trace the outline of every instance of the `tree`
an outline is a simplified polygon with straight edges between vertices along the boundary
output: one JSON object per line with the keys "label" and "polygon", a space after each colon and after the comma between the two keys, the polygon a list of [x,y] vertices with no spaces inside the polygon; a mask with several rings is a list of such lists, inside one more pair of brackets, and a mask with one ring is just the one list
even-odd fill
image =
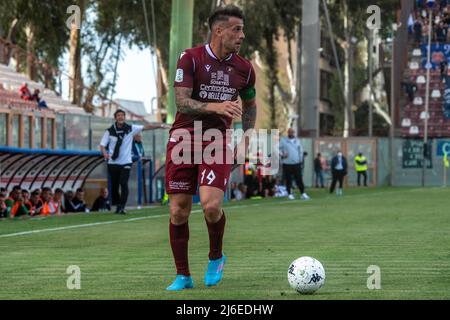
{"label": "tree", "polygon": [[[49,0],[44,2],[35,0],[13,0],[0,2],[0,31],[0,37],[5,38],[7,42],[18,45],[19,47],[26,48],[26,54],[27,60],[26,67],[27,73],[32,80],[42,80],[47,86],[51,86],[55,83],[51,81],[48,74],[45,78],[45,70],[50,70],[49,65],[39,65],[36,59],[47,61],[49,64],[56,65],[65,48],[68,37],[68,31],[65,27],[64,19],[66,14],[65,10],[71,1],[67,0]],[[9,64],[12,52],[10,48],[5,48],[1,63]],[[38,73],[37,66],[43,67],[43,72]],[[18,62],[18,69],[22,69],[25,67]]]}
{"label": "tree", "polygon": [[[348,136],[351,130],[355,129],[355,122],[353,109],[355,96],[361,94],[362,87],[355,93],[355,87],[356,83],[353,77],[355,70],[354,64],[355,58],[363,53],[364,47],[357,45],[360,43],[368,40],[366,29],[367,8],[374,3],[369,0],[362,0],[358,1],[346,0],[331,0],[326,3],[328,3],[330,15],[337,44],[340,51],[340,56],[343,57],[344,75],[344,96],[340,98],[345,102],[343,131],[344,137]],[[393,0],[382,0],[377,2],[377,5],[383,9],[381,11],[382,15],[381,20],[383,23],[383,30],[390,30],[392,22],[395,20],[395,13],[399,6],[399,1]],[[336,100],[334,105],[341,105],[340,101]],[[338,108],[337,113],[341,112]]]}
{"label": "tree", "polygon": [[89,4],[89,0],[76,0],[74,4],[78,6],[80,15],[79,20],[80,25],[76,27],[75,21],[72,21],[72,27],[70,31],[69,52],[69,99],[71,103],[75,104],[80,105],[82,96],[83,86],[81,59],[82,54],[81,51],[82,42],[81,41],[81,31],[83,28],[83,21],[85,18],[85,14],[87,7]]}

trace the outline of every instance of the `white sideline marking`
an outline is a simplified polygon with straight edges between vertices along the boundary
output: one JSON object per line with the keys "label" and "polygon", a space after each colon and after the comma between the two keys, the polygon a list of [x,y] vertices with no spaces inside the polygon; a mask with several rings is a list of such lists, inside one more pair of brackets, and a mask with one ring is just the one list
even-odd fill
{"label": "white sideline marking", "polygon": [[100,222],[94,223],[75,225],[55,228],[42,229],[22,232],[0,235],[0,238],[12,237],[17,236],[46,232],[57,231],[72,229],[87,227],[102,225],[112,224],[122,222],[134,221],[146,219],[157,218],[165,216],[167,216],[167,214],[163,215],[159,215],[144,217],[134,218],[123,220],[117,220]]}
{"label": "white sideline marking", "polygon": [[[33,234],[40,233],[65,230],[96,226],[112,224],[122,222],[127,222],[143,220],[170,216],[167,214],[163,214],[161,215],[156,215],[144,217],[139,217],[121,220],[116,220],[100,222],[84,224],[61,227],[44,229],[28,231],[21,232],[8,234],[0,235],[0,238],[14,237],[17,236]],[[226,209],[230,209],[246,207],[254,206],[259,204],[254,204],[250,205],[243,205],[227,207]],[[204,211],[200,209],[192,210],[191,213],[199,213]]]}
{"label": "white sideline marking", "polygon": [[[73,229],[102,225],[115,224],[113,223],[136,221],[164,217],[170,216],[167,214],[161,214],[163,215],[158,215],[142,217],[133,218],[121,220],[116,220],[100,222],[86,224],[74,225],[62,227],[43,229],[34,230],[8,234],[0,235],[0,238],[12,237],[31,234],[58,231]],[[293,200],[281,201],[268,204],[269,203],[260,203],[244,205],[229,206],[224,208],[226,210],[231,209],[251,207],[265,205],[277,204],[286,203],[296,203],[301,201],[300,199]],[[386,193],[386,191],[381,191],[368,194],[362,194],[350,195],[346,197],[366,196],[375,194]],[[196,210],[192,210],[191,213],[199,213],[204,210],[198,209]],[[406,192],[410,192],[418,189],[407,190]],[[320,200],[322,201],[326,200],[326,198]]]}

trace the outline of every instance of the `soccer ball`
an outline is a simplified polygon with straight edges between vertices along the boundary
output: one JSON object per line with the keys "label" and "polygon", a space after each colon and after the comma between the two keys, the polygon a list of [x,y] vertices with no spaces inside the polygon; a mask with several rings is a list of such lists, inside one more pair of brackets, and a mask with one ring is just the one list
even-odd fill
{"label": "soccer ball", "polygon": [[323,267],[321,263],[317,260],[313,258],[309,257],[300,257],[292,262],[288,270],[288,279],[290,286],[298,292],[304,294],[311,294],[315,292],[319,289],[324,285],[325,277],[325,272]]}

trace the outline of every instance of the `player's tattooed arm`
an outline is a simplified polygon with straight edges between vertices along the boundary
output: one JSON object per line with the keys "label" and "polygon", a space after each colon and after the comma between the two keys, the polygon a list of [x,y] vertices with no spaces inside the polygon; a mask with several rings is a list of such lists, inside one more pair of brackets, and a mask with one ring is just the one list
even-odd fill
{"label": "player's tattooed arm", "polygon": [[191,98],[193,90],[192,88],[180,87],[175,87],[175,92],[176,102],[177,108],[180,113],[189,114],[210,114],[215,113],[207,109],[208,103],[195,100]]}
{"label": "player's tattooed arm", "polygon": [[197,115],[202,114],[216,114],[227,117],[232,118],[241,118],[242,114],[242,110],[240,106],[238,101],[224,101],[219,103],[203,102],[193,99],[192,98],[192,88],[176,87],[175,90],[176,102],[177,108],[180,113],[189,114],[193,114]]}
{"label": "player's tattooed arm", "polygon": [[245,133],[248,129],[253,129],[255,125],[257,111],[256,106],[255,99],[251,99],[253,100],[244,100],[242,103],[243,108],[242,113],[242,126]]}

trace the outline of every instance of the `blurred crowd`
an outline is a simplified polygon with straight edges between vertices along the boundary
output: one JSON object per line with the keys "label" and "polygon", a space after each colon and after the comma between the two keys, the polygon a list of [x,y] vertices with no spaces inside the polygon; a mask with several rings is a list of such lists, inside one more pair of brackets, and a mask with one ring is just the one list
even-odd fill
{"label": "blurred crowd", "polygon": [[[431,36],[433,42],[446,43],[450,42],[450,32],[448,32],[450,24],[450,1],[446,0],[441,0],[436,2],[435,8],[433,12]],[[414,34],[414,38],[417,44],[424,44],[428,43],[430,18],[428,9],[425,0],[416,0],[416,9],[409,17],[408,23],[409,33]]]}

